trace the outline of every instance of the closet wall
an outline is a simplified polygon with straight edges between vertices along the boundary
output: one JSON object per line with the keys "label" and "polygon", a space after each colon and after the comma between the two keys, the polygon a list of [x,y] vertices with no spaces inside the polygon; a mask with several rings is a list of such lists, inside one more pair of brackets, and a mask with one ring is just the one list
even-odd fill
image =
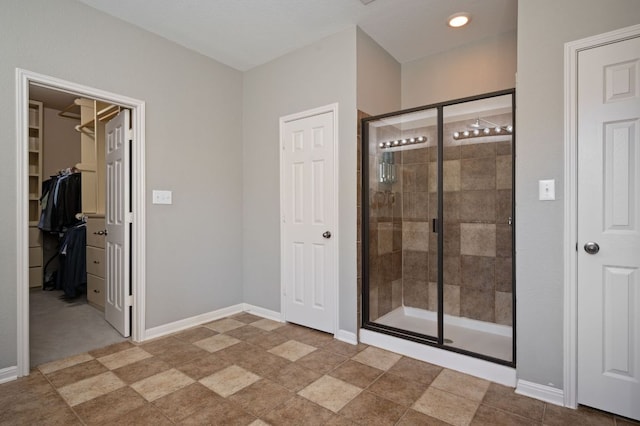
{"label": "closet wall", "polygon": [[80,161],[80,134],[75,130],[75,126],[80,122],[77,120],[61,117],[57,114],[61,111],[51,108],[47,108],[45,104],[44,113],[44,131],[43,154],[43,181],[50,177],[49,176],[54,175],[61,169],[73,166]]}

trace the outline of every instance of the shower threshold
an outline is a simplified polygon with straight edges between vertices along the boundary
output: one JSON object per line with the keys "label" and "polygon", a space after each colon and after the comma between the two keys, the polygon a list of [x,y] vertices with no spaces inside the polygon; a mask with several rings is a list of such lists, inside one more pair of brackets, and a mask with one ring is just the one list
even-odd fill
{"label": "shower threshold", "polygon": [[[471,352],[510,362],[512,358],[512,328],[508,326],[474,320],[462,317],[444,315],[444,336],[445,346],[462,349]],[[437,336],[437,312],[402,306],[395,309],[376,320],[375,323],[430,336]]]}

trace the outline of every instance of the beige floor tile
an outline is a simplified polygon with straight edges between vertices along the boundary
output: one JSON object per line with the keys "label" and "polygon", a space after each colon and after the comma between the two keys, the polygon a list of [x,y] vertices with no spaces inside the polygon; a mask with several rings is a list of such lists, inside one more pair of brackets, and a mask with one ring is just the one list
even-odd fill
{"label": "beige floor tile", "polygon": [[144,359],[152,357],[152,355],[139,347],[133,347],[120,352],[118,352],[98,358],[98,361],[111,370],[113,370],[125,366]]}
{"label": "beige floor tile", "polygon": [[316,350],[316,348],[312,346],[293,340],[290,340],[269,350],[270,353],[280,356],[291,361],[295,361],[307,355]]}
{"label": "beige floor tile", "polygon": [[92,360],[90,361],[78,364],[62,369],[46,375],[47,378],[55,388],[60,388],[75,383],[88,378],[93,377],[108,371],[109,370],[96,360]]}
{"label": "beige floor tile", "polygon": [[204,325],[204,326],[220,333],[221,333],[245,326],[245,322],[238,321],[231,318],[227,318],[219,320]]}
{"label": "beige floor tile", "polygon": [[87,353],[81,354],[43,364],[37,367],[43,374],[47,374],[82,363],[93,360],[95,358]]}
{"label": "beige floor tile", "polygon": [[235,365],[233,365],[204,378],[199,381],[202,384],[225,398],[261,379],[260,377],[242,368]]}
{"label": "beige floor tile", "polygon": [[336,413],[357,396],[362,390],[362,389],[338,379],[328,376],[323,376],[299,392],[297,394],[313,402]]}
{"label": "beige floor tile", "polygon": [[368,347],[351,358],[354,360],[381,370],[387,371],[397,362],[401,359],[401,355],[381,349],[373,347]]}
{"label": "beige floor tile", "polygon": [[279,328],[283,326],[284,324],[279,322],[268,319],[261,319],[259,320],[251,323],[249,324],[253,326],[261,329],[267,331],[272,331]]}
{"label": "beige floor tile", "polygon": [[480,403],[431,387],[429,387],[425,393],[412,405],[413,409],[429,416],[439,419],[456,426],[468,426],[472,420]]}
{"label": "beige floor tile", "polygon": [[91,377],[63,387],[57,390],[60,394],[67,402],[72,407],[125,386],[124,382],[111,372],[106,372],[97,376]]}
{"label": "beige floor tile", "polygon": [[462,373],[448,369],[444,369],[432,383],[431,386],[471,400],[480,402],[484,397],[486,392],[491,382]]}
{"label": "beige floor tile", "polygon": [[215,352],[226,348],[241,342],[241,341],[233,337],[223,334],[217,334],[219,335],[212,336],[196,342],[193,344],[199,347],[210,352]]}
{"label": "beige floor tile", "polygon": [[176,369],[171,369],[149,377],[138,382],[132,384],[131,387],[143,396],[148,401],[152,401],[169,394],[194,382],[194,380]]}

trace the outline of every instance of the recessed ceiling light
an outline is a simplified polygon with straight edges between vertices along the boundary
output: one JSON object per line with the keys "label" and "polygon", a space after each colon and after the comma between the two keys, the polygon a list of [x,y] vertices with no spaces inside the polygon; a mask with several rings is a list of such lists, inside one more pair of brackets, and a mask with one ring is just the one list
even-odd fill
{"label": "recessed ceiling light", "polygon": [[457,13],[450,16],[447,21],[449,26],[454,28],[458,28],[463,26],[467,24],[471,19],[471,18],[470,14],[466,13],[462,12],[464,13]]}

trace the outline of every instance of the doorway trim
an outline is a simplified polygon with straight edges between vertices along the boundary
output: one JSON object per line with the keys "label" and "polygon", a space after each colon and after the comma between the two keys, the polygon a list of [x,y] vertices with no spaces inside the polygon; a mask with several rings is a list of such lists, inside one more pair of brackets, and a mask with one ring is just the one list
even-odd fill
{"label": "doorway trim", "polygon": [[284,215],[285,209],[284,202],[285,186],[284,177],[285,173],[284,166],[284,143],[283,139],[285,123],[329,112],[333,114],[334,159],[334,173],[333,180],[334,184],[332,189],[334,196],[334,203],[336,216],[336,231],[332,237],[335,241],[334,258],[335,272],[338,279],[334,286],[334,317],[333,332],[334,336],[340,340],[347,340],[345,336],[341,336],[339,330],[339,291],[340,287],[339,278],[339,271],[340,249],[339,239],[340,235],[339,206],[339,161],[338,148],[339,146],[338,103],[334,103],[328,105],[280,117],[279,124],[279,147],[280,153],[279,157],[280,197],[280,264],[281,286],[281,319],[286,322],[286,309],[285,282],[283,275],[285,270]]}
{"label": "doorway trim", "polygon": [[577,299],[578,284],[577,233],[578,214],[577,185],[577,150],[578,146],[577,135],[578,118],[577,113],[578,54],[582,51],[640,36],[640,24],[620,29],[571,42],[565,43],[564,52],[564,153],[565,160],[564,175],[564,192],[565,196],[564,211],[564,263],[565,267],[564,280],[564,346],[563,350],[564,360],[563,388],[564,394],[564,405],[573,408],[577,408],[577,388],[578,384],[577,369],[577,339],[578,329],[577,316],[578,312]]}
{"label": "doorway trim", "polygon": [[17,373],[18,377],[28,375],[30,367],[29,346],[29,299],[28,272],[29,268],[28,247],[28,188],[27,171],[28,149],[28,115],[29,87],[31,83],[48,88],[125,106],[132,110],[133,138],[132,166],[133,172],[131,177],[132,191],[133,226],[131,255],[132,259],[132,277],[131,282],[133,293],[132,310],[132,340],[137,342],[144,340],[145,322],[146,255],[145,240],[145,102],[113,93],[22,69],[16,67],[16,95],[17,183],[16,192],[17,206],[16,211],[17,235],[16,241],[17,255],[16,269],[17,299]]}

